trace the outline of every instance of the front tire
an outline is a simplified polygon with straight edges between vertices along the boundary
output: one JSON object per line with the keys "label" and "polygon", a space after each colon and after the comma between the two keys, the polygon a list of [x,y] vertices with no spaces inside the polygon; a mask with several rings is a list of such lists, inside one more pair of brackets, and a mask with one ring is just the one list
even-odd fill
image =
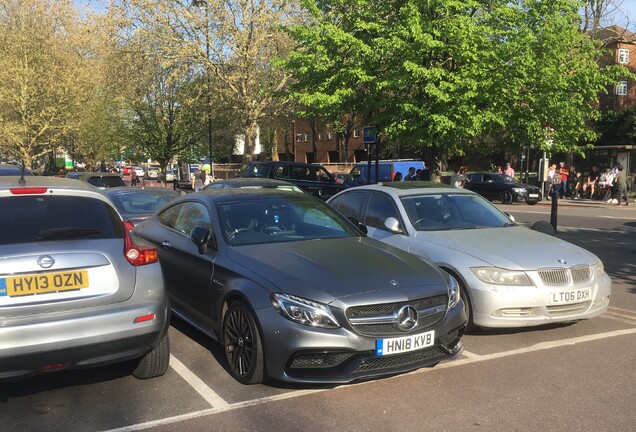
{"label": "front tire", "polygon": [[479,327],[474,324],[473,317],[473,313],[472,302],[468,295],[466,288],[458,280],[459,286],[460,284],[460,289],[461,297],[463,301],[465,306],[464,310],[467,318],[467,325],[464,333],[468,334],[474,332]]}
{"label": "front tire", "polygon": [[169,365],[170,352],[168,331],[167,330],[158,345],[153,349],[142,357],[132,374],[139,379],[146,379],[164,375]]}
{"label": "front tire", "polygon": [[513,202],[513,196],[512,192],[508,191],[503,191],[501,194],[501,200],[502,204],[512,204]]}
{"label": "front tire", "polygon": [[260,333],[252,312],[248,306],[241,301],[235,301],[230,304],[223,321],[223,340],[225,347],[226,356],[231,374],[235,379],[243,384],[255,384],[263,382],[264,376],[264,357]]}

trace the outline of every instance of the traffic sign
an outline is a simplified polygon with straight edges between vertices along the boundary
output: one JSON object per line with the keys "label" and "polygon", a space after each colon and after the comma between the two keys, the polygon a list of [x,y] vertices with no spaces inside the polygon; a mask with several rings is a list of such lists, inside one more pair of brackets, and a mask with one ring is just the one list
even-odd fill
{"label": "traffic sign", "polygon": [[363,128],[363,143],[366,144],[372,144],[376,142],[377,138],[377,132],[375,127],[371,126],[367,126]]}

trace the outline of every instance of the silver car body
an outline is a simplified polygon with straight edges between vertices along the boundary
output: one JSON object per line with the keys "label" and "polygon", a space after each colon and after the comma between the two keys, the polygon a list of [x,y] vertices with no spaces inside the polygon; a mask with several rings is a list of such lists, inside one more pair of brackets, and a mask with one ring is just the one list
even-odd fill
{"label": "silver car body", "polygon": [[[126,244],[137,246],[141,241],[124,235],[123,222],[108,199],[88,184],[70,179],[34,176],[26,179],[26,184],[21,186],[19,177],[0,178],[0,379],[14,378],[51,370],[89,367],[141,357],[153,350],[164,339],[169,321],[169,309],[159,262],[133,266],[125,255]],[[110,219],[114,234],[95,237],[88,235],[42,237],[48,226],[58,230],[74,227],[88,230],[92,222],[84,223],[88,218],[105,215]],[[60,221],[54,221],[62,212],[61,207],[73,202],[85,204],[73,210],[73,216]],[[25,201],[33,204],[23,209]]]}
{"label": "silver car body", "polygon": [[[328,201],[346,216],[352,216],[366,225],[370,237],[418,255],[436,264],[450,273],[467,289],[474,324],[483,327],[519,327],[585,319],[598,316],[607,309],[611,292],[611,280],[604,270],[602,262],[593,254],[577,246],[557,238],[515,224],[503,213],[485,199],[473,192],[427,182],[409,182],[403,185],[370,185],[344,191]],[[463,211],[449,211],[441,217],[457,218],[460,223],[446,221],[424,222],[416,229],[413,218],[405,208],[405,202],[417,201],[419,217],[436,219],[421,197],[428,197],[432,202],[444,196],[465,198]],[[368,200],[372,195],[393,204],[379,217],[371,217],[368,211]],[[495,283],[484,274],[502,276],[517,275],[527,282],[520,284]],[[474,226],[471,219],[481,213],[494,222],[492,226]],[[361,213],[352,215],[346,208],[354,200]]]}

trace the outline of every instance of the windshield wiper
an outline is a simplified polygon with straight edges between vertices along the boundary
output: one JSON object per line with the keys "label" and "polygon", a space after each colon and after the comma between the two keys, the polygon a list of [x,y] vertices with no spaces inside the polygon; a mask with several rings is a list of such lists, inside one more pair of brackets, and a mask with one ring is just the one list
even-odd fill
{"label": "windshield wiper", "polygon": [[61,228],[55,228],[43,230],[37,233],[37,240],[64,239],[69,239],[87,236],[95,234],[98,234],[102,231],[95,229],[90,228],[70,227],[65,227]]}

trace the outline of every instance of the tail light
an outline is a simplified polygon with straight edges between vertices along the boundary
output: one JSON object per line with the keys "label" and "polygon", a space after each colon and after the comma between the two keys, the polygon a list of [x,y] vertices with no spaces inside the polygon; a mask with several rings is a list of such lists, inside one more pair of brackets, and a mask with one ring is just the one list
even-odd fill
{"label": "tail light", "polygon": [[125,246],[124,253],[127,260],[134,266],[138,266],[155,263],[158,261],[158,256],[156,248],[136,245],[132,240],[128,227],[124,224],[124,230]]}
{"label": "tail light", "polygon": [[23,187],[19,188],[11,188],[9,189],[11,194],[16,195],[37,194],[44,194],[47,192],[48,188],[44,187]]}
{"label": "tail light", "polygon": [[130,231],[134,228],[134,224],[129,220],[125,220],[124,222],[124,226]]}

